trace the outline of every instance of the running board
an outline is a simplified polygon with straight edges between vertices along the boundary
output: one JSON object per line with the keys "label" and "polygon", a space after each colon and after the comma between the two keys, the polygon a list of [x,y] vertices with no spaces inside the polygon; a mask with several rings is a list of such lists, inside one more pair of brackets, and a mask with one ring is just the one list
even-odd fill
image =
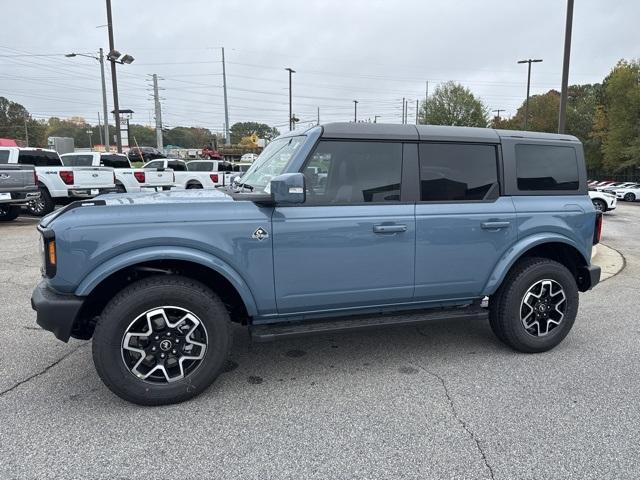
{"label": "running board", "polygon": [[434,320],[451,320],[455,319],[476,320],[485,320],[488,315],[488,310],[474,305],[466,308],[444,309],[433,309],[381,315],[356,316],[327,319],[302,321],[250,326],[249,332],[253,341],[260,342],[266,342],[278,339],[283,339],[315,334],[348,332],[371,328],[378,328],[390,326],[401,326],[422,324]]}

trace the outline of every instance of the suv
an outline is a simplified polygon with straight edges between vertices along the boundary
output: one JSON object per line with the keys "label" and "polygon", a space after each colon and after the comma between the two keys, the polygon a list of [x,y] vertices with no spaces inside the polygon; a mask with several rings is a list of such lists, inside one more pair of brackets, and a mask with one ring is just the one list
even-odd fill
{"label": "suv", "polygon": [[151,147],[134,147],[130,148],[127,154],[130,161],[140,162],[147,162],[154,159],[161,158],[165,158],[165,155],[155,148]]}
{"label": "suv", "polygon": [[183,401],[203,391],[222,372],[230,346],[232,322],[247,327],[255,341],[317,332],[346,331],[367,326],[410,324],[432,319],[487,319],[499,340],[521,352],[544,352],[554,347],[568,335],[578,312],[578,294],[598,284],[601,269],[590,264],[592,245],[599,241],[602,215],[596,213],[588,195],[582,145],[574,136],[460,127],[335,123],[286,134],[271,142],[238,182],[224,189],[129,195],[107,195],[90,202],[77,202],[45,218],[41,223],[44,278],[31,296],[38,324],[61,340],[93,338],[93,361],[102,380],[116,394],[137,404],[156,405]]}

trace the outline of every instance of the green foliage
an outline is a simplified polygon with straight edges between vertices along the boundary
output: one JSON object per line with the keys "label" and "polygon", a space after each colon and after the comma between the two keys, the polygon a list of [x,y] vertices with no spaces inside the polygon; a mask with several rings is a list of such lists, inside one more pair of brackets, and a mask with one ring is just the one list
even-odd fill
{"label": "green foliage", "polygon": [[604,112],[606,116],[603,129],[596,133],[602,138],[603,165],[610,171],[619,171],[627,168],[640,166],[640,63],[636,61],[620,61],[605,80],[604,85]]}
{"label": "green foliage", "polygon": [[429,99],[428,106],[422,103],[421,110],[421,123],[424,123],[425,113],[425,107],[427,107],[426,112],[427,123],[434,125],[447,125],[481,127],[486,127],[488,123],[488,110],[481,100],[477,99],[470,90],[459,84],[450,81],[438,86],[433,94]]}
{"label": "green foliage", "polygon": [[43,140],[45,128],[43,122],[33,119],[25,107],[4,97],[0,97],[0,137],[15,139],[26,143],[26,138],[28,133],[30,146],[42,146],[46,144],[46,139]]}
{"label": "green foliage", "polygon": [[249,136],[255,133],[259,138],[263,138],[267,140],[270,140],[276,137],[280,134],[278,130],[262,123],[254,122],[240,122],[233,124],[230,128],[231,144],[239,144],[243,137]]}

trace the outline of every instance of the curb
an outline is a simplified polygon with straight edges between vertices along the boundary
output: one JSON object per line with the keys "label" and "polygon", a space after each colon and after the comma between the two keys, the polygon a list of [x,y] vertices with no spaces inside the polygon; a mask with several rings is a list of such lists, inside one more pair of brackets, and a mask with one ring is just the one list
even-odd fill
{"label": "curb", "polygon": [[600,282],[604,281],[620,273],[624,268],[626,263],[623,255],[616,250],[601,243],[593,247],[592,254],[592,263],[601,267],[601,275]]}

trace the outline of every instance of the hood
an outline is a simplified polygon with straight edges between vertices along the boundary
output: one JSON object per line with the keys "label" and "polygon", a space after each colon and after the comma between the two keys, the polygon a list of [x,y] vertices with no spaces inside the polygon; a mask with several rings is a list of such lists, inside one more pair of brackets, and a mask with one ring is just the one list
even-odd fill
{"label": "hood", "polygon": [[209,212],[206,217],[211,218],[212,207],[226,205],[233,206],[237,209],[252,210],[256,208],[252,201],[236,201],[223,190],[197,190],[193,189],[162,192],[111,194],[101,195],[91,200],[76,201],[61,209],[55,211],[43,218],[40,223],[41,227],[46,228],[56,219],[65,220],[80,216],[85,217],[85,221],[112,223],[119,219],[128,223],[135,223],[139,221],[156,221],[161,222],[170,218],[180,218],[184,219],[198,217],[198,213]]}

